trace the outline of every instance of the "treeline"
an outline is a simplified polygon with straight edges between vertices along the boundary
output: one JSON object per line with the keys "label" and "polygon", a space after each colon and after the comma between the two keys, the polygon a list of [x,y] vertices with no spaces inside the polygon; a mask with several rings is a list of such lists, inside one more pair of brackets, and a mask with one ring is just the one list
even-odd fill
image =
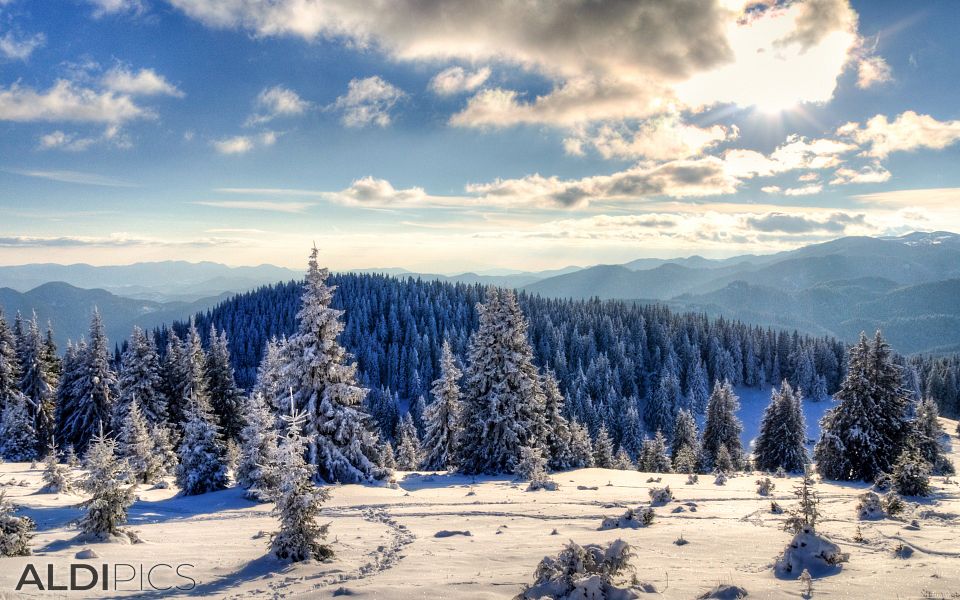
{"label": "treeline", "polygon": [[[537,366],[553,372],[566,399],[563,411],[586,425],[593,436],[605,423],[617,445],[623,436],[620,419],[630,405],[637,409],[649,433],[672,428],[671,411],[662,411],[657,407],[672,406],[703,415],[713,383],[727,380],[733,385],[761,386],[787,379],[808,398],[820,399],[839,387],[846,361],[844,344],[829,338],[814,338],[696,314],[676,314],[663,307],[611,301],[556,300],[518,294],[518,304],[529,319],[529,336]],[[470,335],[478,325],[477,305],[485,296],[481,286],[364,274],[331,275],[330,284],[337,286],[331,304],[345,313],[345,326],[340,341],[357,360],[359,383],[371,389],[367,404],[387,438],[394,436],[400,419],[408,407],[420,431],[422,406],[429,401],[429,384],[439,376],[443,341],[447,339],[456,357],[465,358]],[[269,341],[293,334],[302,290],[299,282],[271,285],[236,297],[195,318],[201,332],[212,326],[228,333],[238,384],[250,390]],[[188,324],[179,322],[170,329],[157,331],[160,348],[171,332],[181,337]]]}

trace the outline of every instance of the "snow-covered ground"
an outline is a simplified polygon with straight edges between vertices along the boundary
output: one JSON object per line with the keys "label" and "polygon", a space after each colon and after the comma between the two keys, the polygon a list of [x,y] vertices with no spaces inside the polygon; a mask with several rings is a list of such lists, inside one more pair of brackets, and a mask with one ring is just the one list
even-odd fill
{"label": "snow-covered ground", "polygon": [[[789,509],[796,479],[776,479],[772,498],[756,495],[756,475],[741,475],[718,487],[709,475],[688,486],[685,475],[659,475],[661,483],[648,483],[649,473],[588,469],[554,475],[560,490],[531,492],[508,478],[471,478],[441,474],[397,473],[398,488],[349,485],[334,488],[324,512],[331,525],[329,541],[337,555],[333,562],[285,565],[267,555],[268,534],[277,526],[268,505],[249,503],[236,488],[189,498],[176,496],[176,490],[142,490],[131,512],[131,526],[146,541],[138,545],[74,542],[80,496],[39,494],[41,470],[22,463],[0,464],[1,488],[39,524],[32,557],[0,558],[0,598],[40,598],[108,596],[115,592],[13,591],[26,563],[33,563],[43,578],[50,563],[61,584],[70,563],[143,565],[144,571],[156,564],[192,564],[182,571],[200,583],[186,595],[271,598],[292,595],[319,598],[348,594],[358,598],[510,598],[529,582],[541,557],[556,554],[570,538],[580,544],[607,542],[620,537],[636,547],[636,576],[659,590],[650,597],[692,599],[720,582],[741,585],[755,598],[800,598],[802,585],[796,580],[776,578],[772,563],[792,537],[781,529],[783,516],[770,513],[771,498]],[[907,514],[896,520],[857,521],[855,506],[866,485],[817,484],[824,519],[818,529],[851,556],[838,574],[813,581],[814,598],[950,598],[960,587],[960,484],[935,477],[933,497],[910,501]],[[602,518],[621,514],[627,507],[648,506],[648,489],[667,484],[672,488],[676,500],[655,508],[655,522],[647,528],[599,531]],[[955,422],[943,421],[952,436],[952,459],[960,466]],[[185,584],[161,569],[155,572],[155,583]],[[909,558],[899,558],[894,551],[900,543],[913,549]],[[122,594],[139,594],[139,583],[121,584]],[[76,559],[76,553],[91,547],[99,558]],[[173,597],[178,593],[168,590],[147,597]],[[855,541],[858,525],[865,541]],[[689,544],[674,544],[682,536]],[[121,577],[131,570],[120,566]]]}

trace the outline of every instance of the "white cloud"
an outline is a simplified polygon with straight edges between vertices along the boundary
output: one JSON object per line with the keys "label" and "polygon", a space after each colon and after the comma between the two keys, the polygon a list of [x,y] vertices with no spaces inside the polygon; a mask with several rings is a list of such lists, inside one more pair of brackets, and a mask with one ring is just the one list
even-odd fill
{"label": "white cloud", "polygon": [[879,56],[867,56],[859,60],[857,64],[857,85],[862,89],[866,89],[892,80],[892,70],[884,59]]}
{"label": "white cloud", "polygon": [[960,120],[946,121],[939,121],[929,115],[919,114],[913,111],[906,111],[897,116],[892,122],[884,115],[876,115],[864,124],[850,122],[837,129],[837,135],[854,140],[862,146],[868,147],[865,152],[868,156],[882,159],[894,152],[912,151],[924,148],[940,150],[960,141]]}
{"label": "white cloud", "polygon": [[631,128],[624,124],[604,124],[590,130],[581,130],[573,137],[563,141],[569,154],[582,155],[586,146],[590,146],[605,158],[668,160],[686,158],[699,155],[705,150],[719,143],[737,138],[739,132],[737,128],[718,125],[699,127],[683,123],[678,115],[673,114],[645,121],[635,128]]}
{"label": "white cloud", "polygon": [[390,111],[397,102],[406,95],[403,91],[377,76],[373,76],[362,79],[352,79],[348,85],[348,90],[345,95],[338,97],[332,107],[342,112],[341,122],[348,127],[362,127],[372,124],[382,127],[388,126],[391,121]]}
{"label": "white cloud", "polygon": [[18,36],[9,31],[0,37],[0,57],[12,60],[17,60],[26,61],[35,50],[44,45],[46,40],[45,36],[41,33],[26,37]]}
{"label": "white cloud", "polygon": [[804,186],[784,189],[782,194],[789,196],[802,196],[820,194],[824,187],[820,184],[811,184]]}
{"label": "white cloud", "polygon": [[342,204],[358,206],[386,206],[419,204],[429,199],[423,188],[417,187],[405,189],[397,189],[388,181],[368,176],[354,181],[349,187],[339,192],[328,195],[328,198]]}
{"label": "white cloud", "polygon": [[836,170],[834,177],[830,182],[831,185],[836,185],[856,183],[880,183],[888,181],[891,177],[891,173],[884,167],[878,163],[863,167],[858,170],[847,168],[841,168]]}
{"label": "white cloud", "polygon": [[66,170],[46,170],[24,169],[7,169],[7,171],[16,174],[31,177],[66,183],[110,187],[136,187],[134,184],[112,177],[82,172]]}
{"label": "white cloud", "polygon": [[261,91],[256,100],[257,113],[251,116],[247,121],[248,125],[262,124],[279,117],[299,116],[311,107],[311,103],[303,99],[294,91],[281,85],[277,85]]}
{"label": "white cloud", "polygon": [[110,14],[140,14],[146,9],[143,0],[88,0],[94,7],[94,15],[100,17]]}
{"label": "white cloud", "polygon": [[15,83],[5,88],[0,86],[0,120],[25,122],[38,121],[64,121],[110,123],[120,123],[136,119],[150,118],[154,116],[151,111],[138,105],[130,95],[115,92],[111,90],[101,91],[83,87],[66,80],[58,80],[49,90],[41,91]]}
{"label": "white cloud", "polygon": [[442,96],[449,96],[466,92],[474,91],[486,82],[492,73],[489,67],[484,67],[470,72],[459,66],[454,66],[441,71],[432,78],[428,87],[435,93]]}
{"label": "white cloud", "polygon": [[75,152],[82,151],[99,144],[107,144],[116,148],[125,149],[132,147],[132,143],[129,138],[118,125],[109,125],[100,136],[88,136],[58,130],[39,136],[38,147],[42,150],[61,150]]}
{"label": "white cloud", "polygon": [[241,135],[223,138],[212,141],[214,147],[219,153],[227,155],[233,155],[244,154],[258,147],[271,146],[276,142],[278,135],[275,131],[266,131],[256,135]]}
{"label": "white cloud", "polygon": [[273,201],[245,201],[223,200],[210,200],[194,202],[198,205],[218,208],[240,210],[261,211],[287,213],[303,213],[314,204],[307,202]]}
{"label": "white cloud", "polygon": [[186,95],[152,69],[141,69],[135,73],[125,66],[116,66],[107,72],[103,78],[103,84],[106,89],[134,96],[142,96],[165,95],[180,98]]}
{"label": "white cloud", "polygon": [[41,247],[63,248],[90,247],[119,248],[149,246],[172,247],[212,247],[239,244],[240,240],[225,238],[204,238],[185,240],[165,240],[132,234],[124,232],[118,232],[103,236],[0,236],[0,247],[6,248]]}
{"label": "white cloud", "polygon": [[842,164],[844,155],[857,150],[857,146],[853,144],[824,138],[809,140],[801,136],[791,135],[768,156],[754,150],[742,149],[733,149],[723,152],[723,158],[728,174],[738,178],[764,177],[795,170],[832,168]]}

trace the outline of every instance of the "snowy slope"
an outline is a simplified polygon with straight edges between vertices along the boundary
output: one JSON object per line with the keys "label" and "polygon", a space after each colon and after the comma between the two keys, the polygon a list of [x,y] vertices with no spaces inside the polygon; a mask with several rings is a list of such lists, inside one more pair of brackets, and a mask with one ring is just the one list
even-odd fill
{"label": "snowy slope", "polygon": [[[0,559],[0,597],[52,598],[60,595],[35,590],[17,595],[12,591],[25,563],[64,569],[68,563],[194,564],[188,573],[201,583],[187,595],[235,598],[330,597],[338,590],[355,598],[511,598],[531,579],[540,558],[558,552],[566,541],[604,543],[620,537],[636,546],[636,577],[654,585],[660,593],[650,597],[690,599],[721,582],[744,586],[753,598],[800,598],[800,582],[775,578],[771,565],[791,537],[780,529],[783,517],[769,513],[770,499],[756,495],[755,476],[736,476],[724,486],[715,486],[712,477],[702,476],[697,484],[685,485],[686,475],[663,475],[661,483],[647,483],[649,475],[635,472],[588,469],[554,475],[562,487],[556,492],[530,492],[507,478],[472,479],[460,476],[399,473],[398,487],[336,486],[324,513],[331,524],[330,541],[338,556],[328,564],[283,565],[266,555],[268,533],[276,527],[268,506],[245,502],[236,488],[191,498],[176,497],[175,490],[145,490],[132,510],[132,525],[146,541],[139,545],[73,543],[77,529],[69,522],[81,513],[74,506],[82,497],[37,494],[41,472],[21,463],[0,464],[0,483],[25,481],[27,485],[2,487],[40,524],[33,557]],[[841,573],[814,581],[814,598],[894,598],[949,597],[960,585],[960,485],[935,477],[936,495],[912,506],[904,520],[855,521],[856,497],[865,486],[818,483],[824,518],[819,529],[851,555]],[[656,510],[654,525],[644,529],[597,531],[603,518],[646,503],[650,486],[669,484],[678,499]],[[791,506],[793,480],[777,479],[773,498],[786,507]],[[911,558],[894,558],[894,547],[903,542],[914,549]],[[75,553],[90,546],[99,559],[75,560]],[[440,531],[470,531],[470,535],[435,536]],[[953,459],[958,465],[958,439],[953,435]],[[867,542],[853,541],[858,524]],[[753,401],[744,395],[744,411],[752,410]],[[178,597],[168,591],[146,597]],[[89,597],[89,593],[76,592],[65,597]],[[688,545],[672,543],[682,535]],[[957,424],[944,421],[952,433]],[[919,529],[908,526],[915,517]]]}

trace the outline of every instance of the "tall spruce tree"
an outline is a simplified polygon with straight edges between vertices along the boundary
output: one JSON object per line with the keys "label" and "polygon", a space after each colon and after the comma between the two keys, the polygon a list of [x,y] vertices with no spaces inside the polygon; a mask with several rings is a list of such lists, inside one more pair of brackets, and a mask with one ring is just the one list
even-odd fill
{"label": "tall spruce tree", "polygon": [[513,473],[519,459],[523,446],[542,448],[546,425],[544,414],[545,400],[537,370],[533,362],[533,352],[527,337],[527,325],[513,292],[490,287],[487,291],[484,304],[478,306],[479,326],[471,338],[463,394],[462,433],[459,466],[466,473]]}
{"label": "tall spruce tree", "polygon": [[13,396],[8,398],[2,413],[0,413],[0,457],[12,461],[32,461],[38,457],[38,441],[33,419],[28,408],[29,402],[26,397],[16,391]]}
{"label": "tall spruce tree", "polygon": [[421,446],[416,427],[413,421],[411,413],[407,412],[402,419],[399,428],[397,439],[398,443],[396,451],[396,462],[398,470],[413,471],[418,469],[420,465],[422,457]]}
{"label": "tall spruce tree", "polygon": [[247,399],[244,405],[244,418],[245,424],[240,433],[241,449],[236,474],[237,482],[243,487],[249,490],[248,497],[260,500],[266,500],[272,498],[278,488],[280,475],[277,469],[278,436],[276,418],[261,394],[257,393]]}
{"label": "tall spruce tree", "polygon": [[227,488],[226,449],[219,433],[215,418],[210,414],[208,404],[194,397],[187,406],[187,421],[183,425],[183,436],[179,449],[179,462],[176,473],[177,484],[185,495],[195,495]]}
{"label": "tall spruce tree", "polygon": [[570,468],[586,468],[594,466],[593,455],[593,448],[589,433],[585,425],[574,420],[570,422],[571,432],[571,441],[570,445],[571,457],[571,461]]}
{"label": "tall spruce tree", "polygon": [[434,400],[425,410],[426,431],[423,443],[425,468],[432,470],[452,469],[455,465],[457,442],[460,420],[460,390],[459,381],[462,375],[458,367],[449,342],[445,341],[442,347],[440,366],[440,377],[433,382],[432,393]]}
{"label": "tall spruce tree", "polygon": [[765,411],[760,424],[760,429],[753,452],[755,469],[766,471],[776,471],[780,469],[789,472],[802,472],[808,460],[805,444],[806,440],[806,425],[802,410],[802,398],[800,390],[794,390],[785,379],[779,390],[773,389],[771,396],[771,401]]}
{"label": "tall spruce tree", "polygon": [[308,456],[311,463],[317,466],[317,474],[326,481],[349,483],[381,478],[387,473],[377,465],[377,438],[368,426],[369,417],[363,410],[363,401],[368,391],[357,384],[355,363],[347,363],[348,354],[337,340],[344,327],[341,317],[344,312],[330,307],[335,287],[327,285],[328,270],[318,266],[318,250],[314,247],[311,254],[297,319],[299,324],[297,333],[289,339],[284,348],[287,359],[285,376],[292,389],[296,408],[306,413],[305,436],[308,440]]}
{"label": "tall spruce tree", "polygon": [[943,441],[946,434],[939,420],[939,412],[936,404],[931,398],[926,398],[917,406],[911,434],[910,444],[916,447],[920,455],[931,467],[933,473],[939,475],[954,475],[955,469],[946,451]]}
{"label": "tall spruce tree", "polygon": [[209,347],[209,351],[207,355],[206,372],[208,381],[208,390],[213,411],[217,415],[223,436],[228,440],[238,440],[243,424],[241,412],[243,400],[243,396],[235,381],[229,348],[229,343],[225,331],[217,332],[215,326],[211,324]]}
{"label": "tall spruce tree", "polygon": [[189,387],[191,380],[188,369],[189,363],[186,359],[186,352],[184,343],[172,328],[168,333],[166,349],[161,364],[161,374],[163,395],[167,402],[167,417],[172,426],[179,430],[186,419],[187,408],[190,395]]}
{"label": "tall spruce tree", "polygon": [[37,316],[35,312],[24,333],[20,345],[20,367],[21,373],[20,390],[28,402],[30,414],[36,434],[37,452],[42,456],[52,444],[56,430],[55,417],[55,406],[57,379],[55,373],[51,372],[51,366],[37,320]]}
{"label": "tall spruce tree", "polygon": [[275,338],[267,341],[262,359],[257,369],[257,378],[252,390],[252,396],[260,395],[275,414],[283,414],[289,403],[289,392],[284,383],[284,346],[287,340]]}
{"label": "tall spruce tree", "polygon": [[153,338],[145,334],[141,328],[135,326],[126,349],[122,354],[120,371],[118,378],[118,397],[114,412],[115,428],[119,428],[125,418],[127,409],[134,400],[139,404],[139,408],[147,422],[153,425],[163,423],[167,420],[167,400],[164,394],[159,357]]}
{"label": "tall spruce tree", "polygon": [[703,434],[702,449],[709,466],[714,466],[721,447],[725,447],[731,458],[734,467],[738,466],[742,458],[742,444],[740,438],[743,428],[736,414],[739,407],[739,401],[728,381],[716,383],[708,401],[706,421]]}
{"label": "tall spruce tree", "polygon": [[16,340],[4,317],[2,309],[0,307],[0,412],[19,390],[20,374],[19,361],[17,355]]}
{"label": "tall spruce tree", "polygon": [[675,463],[684,448],[688,449],[695,456],[699,454],[700,448],[699,437],[695,418],[691,412],[682,408],[678,413],[674,426],[674,436],[671,442],[671,455]]}
{"label": "tall spruce tree", "polygon": [[165,458],[158,450],[149,428],[148,423],[140,409],[138,400],[134,399],[128,405],[122,420],[118,425],[117,445],[118,455],[126,460],[129,467],[129,474],[135,482],[145,484],[153,484],[160,480],[166,473]]}
{"label": "tall spruce tree", "polygon": [[544,413],[546,422],[544,444],[548,467],[552,470],[561,470],[571,468],[573,461],[571,450],[571,435],[570,424],[562,412],[565,405],[565,401],[559,387],[559,383],[552,371],[547,371],[543,377],[542,385],[545,400]]}
{"label": "tall spruce tree", "polygon": [[872,344],[863,333],[858,343],[850,350],[847,374],[834,398],[839,404],[827,412],[821,421],[821,435],[813,453],[819,473],[828,479],[872,481],[881,472],[889,472],[907,443],[909,430],[906,414],[909,398],[902,386],[899,368],[893,363],[889,347],[878,331]]}
{"label": "tall spruce tree", "polygon": [[614,445],[605,424],[602,424],[595,438],[593,448],[593,466],[599,468],[610,469],[614,468]]}
{"label": "tall spruce tree", "polygon": [[125,486],[124,482],[127,464],[116,456],[116,442],[104,434],[102,427],[91,439],[84,463],[88,475],[82,482],[84,490],[90,494],[91,498],[86,504],[86,512],[79,522],[80,529],[85,535],[98,540],[105,540],[122,533],[120,526],[126,523],[128,510],[135,500],[134,491],[135,485]]}
{"label": "tall spruce tree", "polygon": [[115,397],[116,375],[112,368],[108,343],[99,311],[94,309],[90,330],[90,342],[82,356],[77,355],[78,365],[77,378],[74,383],[69,403],[71,410],[62,414],[62,426],[64,442],[72,445],[83,454],[91,437],[102,427],[106,430],[111,425]]}

